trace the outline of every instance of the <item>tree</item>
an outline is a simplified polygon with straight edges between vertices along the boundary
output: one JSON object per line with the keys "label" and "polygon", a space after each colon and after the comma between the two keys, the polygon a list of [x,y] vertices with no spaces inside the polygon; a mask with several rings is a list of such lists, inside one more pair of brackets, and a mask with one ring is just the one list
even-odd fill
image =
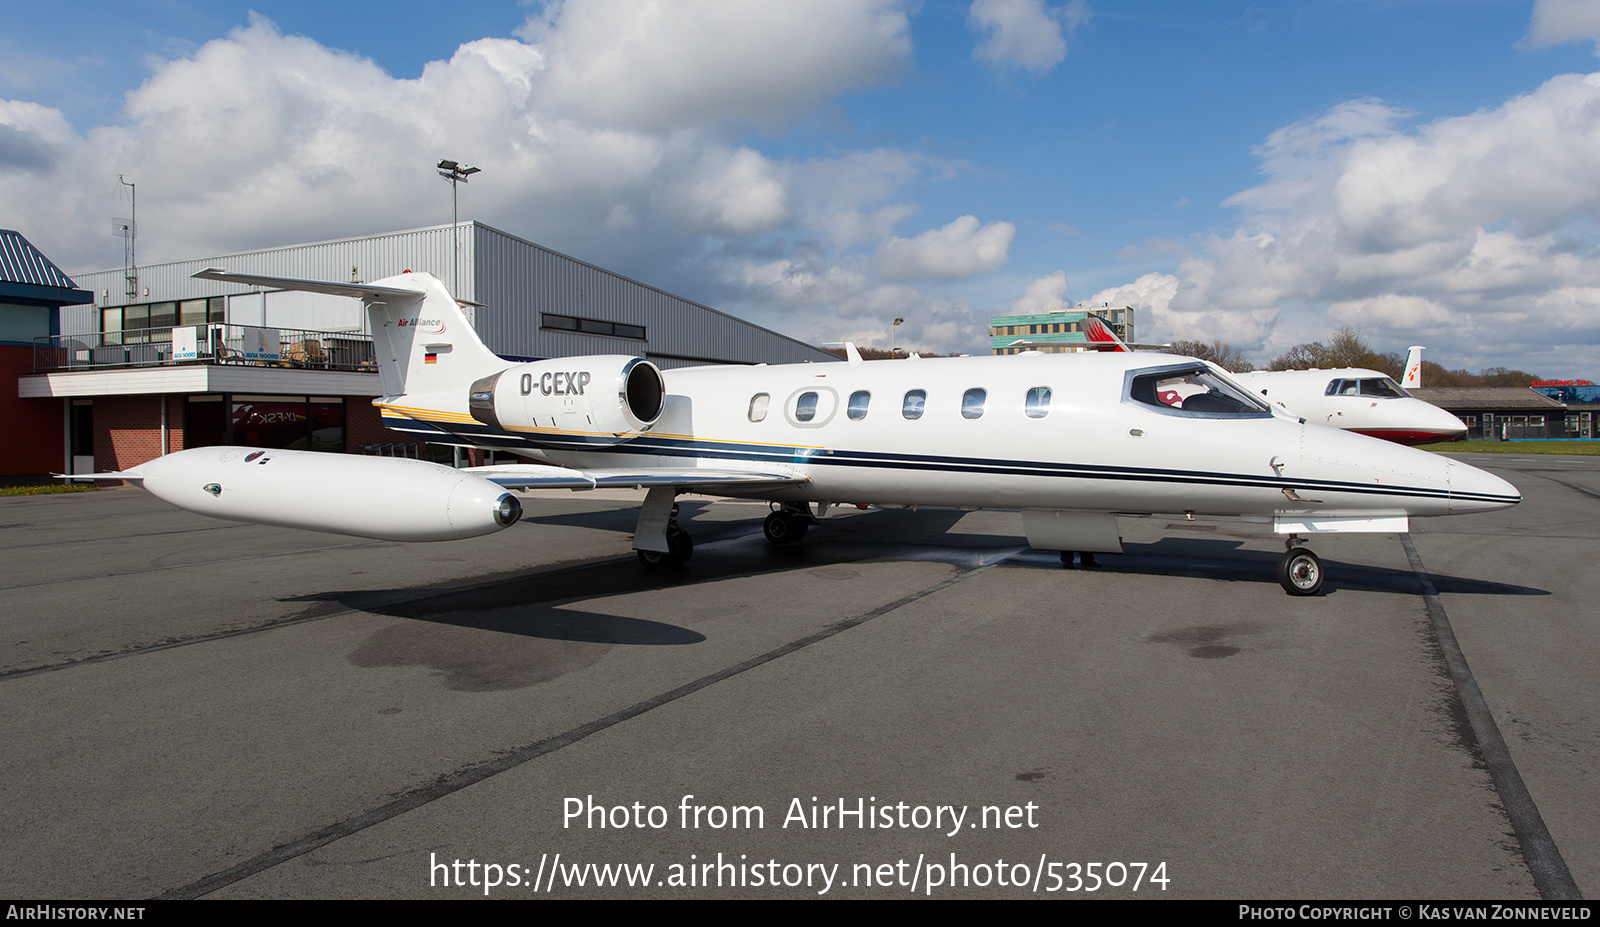
{"label": "tree", "polygon": [[1276,371],[1304,369],[1365,368],[1380,371],[1391,377],[1399,377],[1403,372],[1404,359],[1397,353],[1380,354],[1374,351],[1359,333],[1350,326],[1344,326],[1334,333],[1329,343],[1315,342],[1296,345],[1270,363],[1267,369]]}
{"label": "tree", "polygon": [[1170,353],[1194,357],[1211,362],[1229,372],[1240,373],[1253,371],[1255,367],[1237,347],[1218,339],[1208,344],[1200,341],[1178,340],[1171,343]]}
{"label": "tree", "polygon": [[[1375,370],[1397,380],[1403,376],[1404,359],[1399,353],[1376,353],[1353,328],[1346,326],[1335,332],[1329,343],[1315,342],[1296,345],[1271,362],[1266,369],[1274,371],[1306,369],[1363,368]],[[1428,387],[1527,386],[1539,376],[1524,371],[1500,367],[1486,368],[1476,375],[1464,369],[1450,370],[1435,362],[1424,360],[1421,374],[1422,383]]]}

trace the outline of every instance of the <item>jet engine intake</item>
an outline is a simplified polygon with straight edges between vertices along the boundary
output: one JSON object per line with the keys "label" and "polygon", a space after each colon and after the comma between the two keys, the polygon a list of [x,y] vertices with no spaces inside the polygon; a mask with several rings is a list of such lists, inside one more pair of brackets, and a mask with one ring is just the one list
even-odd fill
{"label": "jet engine intake", "polygon": [[658,368],[642,358],[617,355],[573,357],[519,364],[472,383],[469,393],[469,410],[475,420],[503,431],[552,431],[581,434],[602,444],[618,444],[648,430],[661,415],[666,389]]}

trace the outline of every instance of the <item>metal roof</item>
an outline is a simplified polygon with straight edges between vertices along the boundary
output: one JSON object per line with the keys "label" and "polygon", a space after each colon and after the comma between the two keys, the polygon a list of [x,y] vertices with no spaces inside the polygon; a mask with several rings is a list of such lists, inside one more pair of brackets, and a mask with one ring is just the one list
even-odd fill
{"label": "metal roof", "polygon": [[48,258],[19,233],[13,230],[0,230],[0,282],[6,282],[64,289],[77,289],[77,285]]}
{"label": "metal roof", "polygon": [[1453,412],[1458,410],[1513,411],[1554,411],[1564,408],[1563,404],[1526,387],[1414,387],[1406,390],[1414,397]]}

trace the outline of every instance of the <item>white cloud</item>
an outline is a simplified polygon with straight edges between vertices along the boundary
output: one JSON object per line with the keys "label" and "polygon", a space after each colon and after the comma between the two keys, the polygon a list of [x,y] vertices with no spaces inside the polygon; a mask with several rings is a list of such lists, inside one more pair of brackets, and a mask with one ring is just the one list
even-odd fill
{"label": "white cloud", "polygon": [[1066,58],[1068,44],[1063,34],[1063,26],[1068,35],[1092,16],[1086,0],[1072,0],[1063,8],[1051,9],[1041,0],[974,0],[969,9],[969,25],[980,34],[980,41],[974,50],[973,57],[986,62],[998,70],[1017,69],[1040,74],[1046,72]]}
{"label": "white cloud", "polygon": [[122,243],[109,233],[119,172],[138,183],[141,259],[151,262],[434,224],[450,218],[450,193],[431,168],[443,156],[483,168],[460,192],[461,214],[717,305],[803,338],[865,335],[903,316],[902,339],[930,349],[970,349],[981,342],[987,316],[960,298],[903,282],[958,280],[1005,265],[1015,226],[965,217],[907,240],[894,237],[895,225],[919,211],[906,192],[911,183],[951,176],[964,165],[894,148],[847,149],[800,160],[774,155],[742,128],[730,143],[729,119],[771,124],[808,114],[842,92],[891,79],[909,64],[910,46],[904,2],[846,0],[761,4],[607,2],[551,4],[515,38],[484,38],[461,45],[448,59],[428,63],[415,79],[395,79],[370,60],[283,32],[263,17],[171,60],[153,62],[149,79],[125,96],[122,122],[79,132],[56,110],[26,101],[0,101],[0,197],[13,223],[70,271],[119,265]]}
{"label": "white cloud", "polygon": [[1600,40],[1600,3],[1595,0],[1536,0],[1526,41],[1534,47],[1548,46],[1573,41]]}
{"label": "white cloud", "polygon": [[709,148],[699,151],[693,165],[669,182],[661,197],[666,209],[690,231],[709,231],[734,235],[758,233],[774,228],[788,219],[790,214],[787,192],[774,163],[749,147],[734,149]]}
{"label": "white cloud", "polygon": [[52,174],[73,138],[72,130],[60,112],[28,102],[0,100],[0,172],[12,172],[40,176]]}
{"label": "white cloud", "polygon": [[841,91],[894,78],[908,66],[910,59],[909,21],[900,0],[786,0],[774,3],[728,3],[717,0],[606,0],[584,3],[555,1],[519,30],[519,35],[542,50],[549,63],[540,88],[541,103],[570,119],[655,132],[739,117],[769,124],[810,111]]}
{"label": "white cloud", "polygon": [[973,215],[964,215],[941,228],[928,230],[912,239],[891,237],[880,246],[877,255],[879,268],[886,278],[900,280],[954,280],[966,278],[1003,267],[1007,262],[1009,248],[1017,230],[1012,223],[1001,221],[983,225]]}
{"label": "white cloud", "polygon": [[1450,311],[1437,302],[1422,297],[1391,294],[1382,294],[1373,297],[1335,302],[1329,305],[1328,314],[1332,319],[1368,332],[1384,329],[1411,332],[1424,332],[1441,329],[1451,323]]}
{"label": "white cloud", "polygon": [[1068,285],[1067,275],[1064,271],[1058,270],[1034,280],[1025,287],[1023,295],[1009,302],[1007,314],[1036,314],[1069,307],[1066,297]]}
{"label": "white cloud", "polygon": [[1526,319],[1546,342],[1532,351],[1552,364],[1588,363],[1583,347],[1600,339],[1600,75],[1564,75],[1495,107],[1406,129],[1409,114],[1374,100],[1356,100],[1275,132],[1258,150],[1265,182],[1228,200],[1240,210],[1238,226],[1205,242],[1203,253],[1181,260],[1167,304],[1153,303],[1151,320],[1161,339],[1223,337],[1265,357],[1349,323],[1401,345],[1415,337],[1463,365],[1501,363],[1507,352],[1531,349],[1505,342],[1507,320]]}

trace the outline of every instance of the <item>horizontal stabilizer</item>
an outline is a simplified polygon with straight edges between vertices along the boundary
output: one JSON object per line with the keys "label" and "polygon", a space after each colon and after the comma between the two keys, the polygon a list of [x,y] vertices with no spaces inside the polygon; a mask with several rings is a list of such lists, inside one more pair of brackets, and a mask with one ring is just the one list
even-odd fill
{"label": "horizontal stabilizer", "polygon": [[326,282],[235,273],[215,268],[209,268],[191,275],[195,277],[242,285],[287,290],[311,292],[367,300],[399,297],[415,299],[424,295],[417,290],[353,283]]}
{"label": "horizontal stabilizer", "polygon": [[579,470],[553,466],[531,465],[502,466],[469,468],[463,470],[508,488],[519,489],[563,489],[586,490],[598,488],[675,486],[685,491],[706,488],[740,486],[744,487],[798,485],[809,481],[805,478],[783,474],[689,468],[653,468],[636,470],[610,469]]}

